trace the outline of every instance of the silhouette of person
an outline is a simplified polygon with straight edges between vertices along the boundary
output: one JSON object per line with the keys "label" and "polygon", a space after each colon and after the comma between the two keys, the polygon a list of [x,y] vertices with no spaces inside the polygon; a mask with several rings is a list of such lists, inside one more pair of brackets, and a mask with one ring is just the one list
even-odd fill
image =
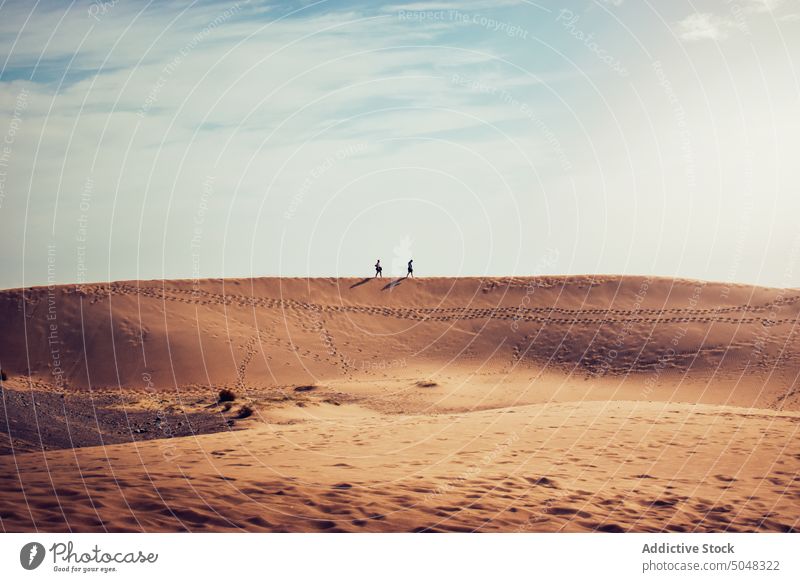
{"label": "silhouette of person", "polygon": [[413,277],[413,259],[412,259],[408,261],[407,273],[406,278],[411,277]]}
{"label": "silhouette of person", "polygon": [[375,277],[381,277],[382,279],[382,268],[380,264],[380,259],[378,259],[375,265],[375,271],[376,269]]}

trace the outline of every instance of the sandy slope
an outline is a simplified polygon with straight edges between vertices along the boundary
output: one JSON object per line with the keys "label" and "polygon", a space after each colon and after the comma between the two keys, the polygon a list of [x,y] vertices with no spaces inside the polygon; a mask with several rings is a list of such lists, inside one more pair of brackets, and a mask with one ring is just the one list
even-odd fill
{"label": "sandy slope", "polygon": [[[148,530],[407,531],[412,530],[589,531],[784,531],[800,528],[800,448],[796,445],[800,404],[797,328],[800,291],[721,285],[689,281],[607,276],[518,279],[419,279],[415,280],[283,279],[142,282],[0,291],[0,365],[7,372],[0,421],[0,519],[5,530]],[[235,391],[233,403],[216,403],[221,387]]]}

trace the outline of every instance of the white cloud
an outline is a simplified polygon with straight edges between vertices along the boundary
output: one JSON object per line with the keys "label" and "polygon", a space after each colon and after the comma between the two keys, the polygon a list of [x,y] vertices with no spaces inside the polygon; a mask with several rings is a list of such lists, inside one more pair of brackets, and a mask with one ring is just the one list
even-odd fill
{"label": "white cloud", "polygon": [[761,15],[768,17],[776,17],[782,21],[789,21],[796,20],[799,15],[787,14],[782,16],[778,14],[786,5],[784,0],[726,0],[730,7],[727,15],[719,15],[708,12],[699,12],[691,14],[678,23],[679,34],[681,39],[688,42],[706,40],[720,41],[729,38],[731,34],[737,32],[744,33],[750,36],[751,32],[748,20]]}
{"label": "white cloud", "polygon": [[686,41],[711,40],[717,41],[723,40],[729,36],[729,31],[736,26],[732,21],[714,15],[710,13],[693,13],[678,23],[680,38]]}

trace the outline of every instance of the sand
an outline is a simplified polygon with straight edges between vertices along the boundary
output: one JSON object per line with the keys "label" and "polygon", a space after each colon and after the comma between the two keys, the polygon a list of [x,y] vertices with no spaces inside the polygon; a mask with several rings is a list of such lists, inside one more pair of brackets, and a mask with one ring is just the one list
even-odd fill
{"label": "sand", "polygon": [[[0,523],[5,531],[794,531],[800,528],[800,406],[798,322],[800,291],[657,278],[596,276],[511,279],[262,279],[134,282],[0,291],[0,364],[6,373],[0,413]],[[222,389],[233,392],[233,400],[219,402]]]}

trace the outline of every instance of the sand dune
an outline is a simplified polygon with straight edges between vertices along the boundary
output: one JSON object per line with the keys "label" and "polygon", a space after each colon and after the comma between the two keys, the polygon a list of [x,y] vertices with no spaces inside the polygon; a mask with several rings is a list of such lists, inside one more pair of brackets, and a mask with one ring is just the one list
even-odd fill
{"label": "sand dune", "polygon": [[[193,530],[356,531],[792,531],[800,527],[800,450],[795,446],[800,415],[798,320],[800,291],[637,277],[596,276],[517,279],[275,279],[131,282],[0,291],[0,364],[6,373],[0,419],[0,517],[4,531],[170,531]],[[233,401],[218,402],[222,388],[235,393]]]}

